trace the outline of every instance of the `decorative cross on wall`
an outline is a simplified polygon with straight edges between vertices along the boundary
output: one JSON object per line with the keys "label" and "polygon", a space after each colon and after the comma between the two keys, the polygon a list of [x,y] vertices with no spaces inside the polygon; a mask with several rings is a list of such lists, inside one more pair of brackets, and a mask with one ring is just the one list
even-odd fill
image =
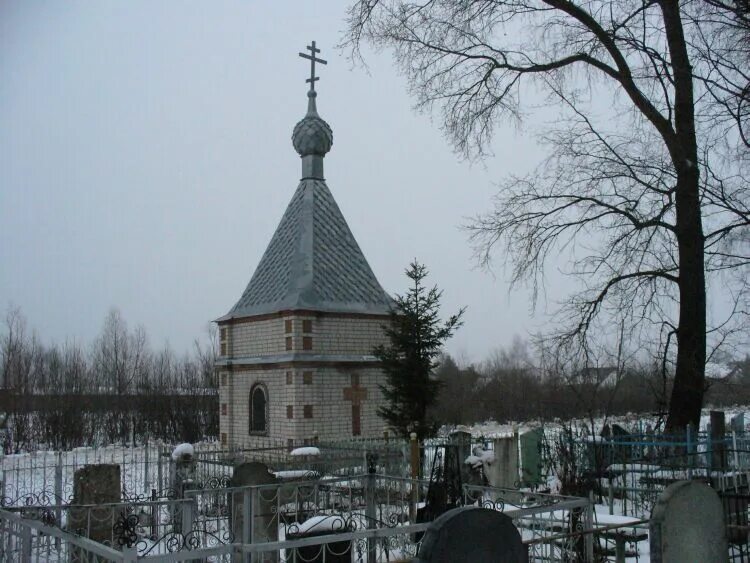
{"label": "decorative cross on wall", "polygon": [[343,390],[343,396],[344,400],[351,401],[352,417],[352,434],[356,436],[361,434],[361,404],[367,397],[367,389],[359,386],[359,374],[352,374],[351,379],[351,387],[345,388]]}
{"label": "decorative cross on wall", "polygon": [[306,82],[310,83],[310,87],[313,92],[315,88],[314,83],[320,78],[315,76],[315,63],[327,64],[327,61],[316,57],[316,53],[320,53],[320,49],[316,49],[316,42],[312,41],[310,46],[305,47],[312,53],[310,55],[300,52],[299,56],[303,58],[311,60],[311,74],[310,78],[306,79]]}

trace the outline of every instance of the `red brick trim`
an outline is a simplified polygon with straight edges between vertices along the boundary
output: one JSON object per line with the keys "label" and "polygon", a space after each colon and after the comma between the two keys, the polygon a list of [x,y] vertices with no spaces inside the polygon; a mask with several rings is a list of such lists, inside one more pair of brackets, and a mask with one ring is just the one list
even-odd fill
{"label": "red brick trim", "polygon": [[375,319],[386,320],[390,318],[389,314],[356,313],[336,312],[329,312],[299,309],[300,310],[285,310],[277,312],[239,318],[233,318],[216,322],[220,326],[250,323],[279,318],[286,317],[293,315],[298,316],[310,316],[318,318],[366,319]]}

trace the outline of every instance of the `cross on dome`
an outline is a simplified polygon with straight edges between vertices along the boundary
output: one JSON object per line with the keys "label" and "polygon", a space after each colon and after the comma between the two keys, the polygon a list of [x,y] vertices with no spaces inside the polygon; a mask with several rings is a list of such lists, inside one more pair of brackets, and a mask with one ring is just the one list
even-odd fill
{"label": "cross on dome", "polygon": [[320,78],[315,76],[315,63],[317,62],[326,65],[327,61],[316,57],[316,53],[321,53],[320,49],[316,48],[316,42],[312,41],[310,45],[305,48],[311,52],[310,55],[300,52],[299,56],[303,58],[311,60],[311,74],[310,78],[306,79],[306,83],[310,83],[310,87],[311,91],[315,91],[314,83]]}
{"label": "cross on dome", "polygon": [[315,55],[321,51],[316,46],[316,42],[312,41],[307,48],[311,54],[299,53],[299,56],[311,61],[310,78],[305,81],[310,84],[310,89],[307,94],[308,100],[308,108],[305,117],[295,125],[292,137],[293,145],[298,154],[302,157],[302,178],[323,178],[323,165],[322,158],[330,151],[333,141],[333,135],[330,127],[317,113],[316,101],[317,93],[314,88],[315,82],[320,79],[315,76],[315,63],[327,64],[326,60],[320,59]]}

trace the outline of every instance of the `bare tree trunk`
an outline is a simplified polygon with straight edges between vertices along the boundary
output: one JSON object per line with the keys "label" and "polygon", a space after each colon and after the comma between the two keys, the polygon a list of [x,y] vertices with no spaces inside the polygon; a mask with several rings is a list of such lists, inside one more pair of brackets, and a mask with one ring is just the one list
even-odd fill
{"label": "bare tree trunk", "polygon": [[667,431],[683,431],[691,422],[697,429],[702,405],[706,354],[706,304],[704,242],[701,207],[695,117],[695,106],[692,71],[682,24],[678,0],[663,0],[660,4],[664,19],[665,31],[672,62],[674,81],[674,111],[675,139],[668,145],[677,174],[675,201],[676,222],[675,227],[679,259],[679,320],[677,330],[677,357],[675,379],[666,427]]}

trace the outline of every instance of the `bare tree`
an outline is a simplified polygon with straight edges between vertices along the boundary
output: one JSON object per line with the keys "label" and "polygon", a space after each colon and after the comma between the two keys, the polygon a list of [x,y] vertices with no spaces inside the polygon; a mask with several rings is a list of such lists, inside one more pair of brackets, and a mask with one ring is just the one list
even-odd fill
{"label": "bare tree", "polygon": [[147,336],[143,327],[137,327],[132,334],[128,332],[127,326],[118,309],[112,309],[106,317],[102,332],[95,342],[93,353],[93,367],[96,372],[101,391],[107,390],[118,394],[124,394],[130,391],[134,384],[142,384],[145,377],[145,368],[148,362]]}
{"label": "bare tree", "polygon": [[[582,288],[560,308],[561,329],[553,335],[560,347],[586,349],[593,327],[624,324],[629,340],[662,338],[664,356],[674,353],[675,371],[667,427],[673,431],[699,421],[704,389],[707,333],[715,327],[707,327],[707,276],[748,267],[747,234],[750,225],[741,116],[732,105],[742,91],[742,67],[724,65],[706,46],[725,32],[728,20],[710,16],[720,9],[705,0],[482,0],[467,2],[448,0],[359,0],[348,11],[348,29],[343,44],[357,58],[362,41],[393,49],[420,109],[441,108],[444,131],[458,150],[471,157],[486,154],[498,119],[520,120],[539,92],[545,93],[542,103],[559,115],[540,136],[550,155],[531,175],[509,178],[501,185],[494,212],[481,216],[470,226],[482,260],[487,263],[494,247],[500,243],[512,268],[512,282],[540,283],[549,260],[569,251],[568,273],[581,279]],[[745,298],[741,286],[734,295],[736,303]],[[731,41],[724,36],[725,53],[732,53]]]}

